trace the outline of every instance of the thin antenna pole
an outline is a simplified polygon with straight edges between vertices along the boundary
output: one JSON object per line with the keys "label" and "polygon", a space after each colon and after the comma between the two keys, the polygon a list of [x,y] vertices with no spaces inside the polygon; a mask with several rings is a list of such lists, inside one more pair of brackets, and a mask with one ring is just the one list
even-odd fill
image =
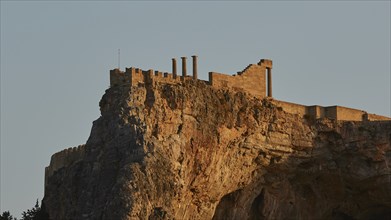
{"label": "thin antenna pole", "polygon": [[118,49],[118,69],[120,69],[120,49]]}

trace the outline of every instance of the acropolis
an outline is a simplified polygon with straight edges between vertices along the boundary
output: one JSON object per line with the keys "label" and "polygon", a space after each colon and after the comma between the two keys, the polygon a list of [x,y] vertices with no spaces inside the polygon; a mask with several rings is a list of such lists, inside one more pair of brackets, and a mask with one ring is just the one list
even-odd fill
{"label": "acropolis", "polygon": [[[272,92],[272,70],[273,62],[269,59],[262,59],[256,64],[250,64],[243,70],[233,75],[223,73],[209,72],[209,81],[203,81],[216,89],[226,89],[245,92],[252,96],[262,99],[265,98],[273,99]],[[182,67],[182,74],[180,77],[177,72],[177,61],[174,57],[172,60],[172,73],[158,71],[153,69],[145,70],[133,67],[127,68],[124,72],[117,68],[110,71],[110,87],[125,85],[137,86],[149,82],[165,83],[172,84],[183,83],[189,80],[198,80],[197,63],[197,56],[192,56],[192,76],[188,76],[186,63],[187,57],[181,57]],[[346,121],[366,121],[391,120],[391,118],[374,114],[367,113],[366,111],[340,106],[325,106],[313,105],[309,106],[277,100],[274,100],[284,111],[295,114],[316,119],[323,118]]]}

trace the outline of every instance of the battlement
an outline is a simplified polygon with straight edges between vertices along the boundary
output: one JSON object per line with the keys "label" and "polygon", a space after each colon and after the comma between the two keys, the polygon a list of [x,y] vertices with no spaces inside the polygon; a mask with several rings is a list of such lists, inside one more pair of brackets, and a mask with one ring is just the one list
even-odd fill
{"label": "battlement", "polygon": [[57,171],[64,167],[66,167],[76,162],[81,160],[84,156],[85,150],[85,145],[80,145],[76,147],[73,147],[63,150],[52,155],[51,160],[49,166],[45,168],[45,187],[46,185],[49,177],[51,176]]}
{"label": "battlement", "polygon": [[126,68],[125,72],[118,69],[110,70],[110,85],[111,87],[125,84],[130,85],[137,85],[140,83],[144,83],[153,81],[157,81],[165,83],[169,83],[173,84],[178,83],[191,77],[179,77],[167,72],[156,71],[151,69],[147,70],[143,70],[138,68],[130,67],[132,68]]}

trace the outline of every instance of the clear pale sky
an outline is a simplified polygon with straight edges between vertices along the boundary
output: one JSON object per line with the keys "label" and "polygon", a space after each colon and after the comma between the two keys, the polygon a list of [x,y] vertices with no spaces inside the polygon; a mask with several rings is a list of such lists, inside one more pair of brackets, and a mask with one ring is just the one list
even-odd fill
{"label": "clear pale sky", "polygon": [[273,95],[277,99],[309,105],[340,105],[364,110],[373,113],[390,116],[390,1],[333,1],[311,2],[305,1],[251,2],[180,2],[86,1],[82,2],[72,1],[49,2],[45,1],[1,1],[1,173],[1,212],[8,210],[19,218],[22,211],[32,207],[37,199],[42,200],[44,185],[44,169],[49,163],[52,154],[63,149],[85,143],[89,135],[93,120],[100,116],[98,103],[109,83],[109,71],[118,65],[117,51],[121,49],[121,69],[132,66],[147,69],[171,71],[171,57],[199,55],[198,67],[200,78],[207,79],[207,72],[212,71],[233,74],[244,69],[249,63],[256,63],[262,58],[273,59]]}

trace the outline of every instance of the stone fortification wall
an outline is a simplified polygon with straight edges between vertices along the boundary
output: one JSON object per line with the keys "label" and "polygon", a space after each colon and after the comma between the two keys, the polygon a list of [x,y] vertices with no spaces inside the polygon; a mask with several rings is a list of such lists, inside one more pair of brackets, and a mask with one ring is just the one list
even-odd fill
{"label": "stone fortification wall", "polygon": [[[246,92],[259,98],[263,98],[271,95],[272,86],[271,79],[272,60],[263,59],[256,64],[250,64],[242,71],[235,75],[231,75],[214,72],[209,72],[209,82],[206,82],[213,87],[220,89],[227,89]],[[366,120],[370,121],[387,120],[391,120],[391,118],[368,113],[364,111],[340,106],[331,106],[325,107],[317,105],[308,106],[282,101],[274,100],[278,106],[282,107],[287,112],[317,119],[322,118],[328,118],[337,120],[354,121],[361,121]],[[182,74],[185,76],[177,76],[176,71],[176,62],[174,58],[173,66],[173,72],[176,74],[151,70],[144,70],[137,68],[126,68],[125,72],[115,69],[110,71],[110,87],[126,84],[129,85],[137,85],[141,83],[150,83],[154,82],[175,84],[185,80],[192,80],[198,78],[193,76],[193,77]],[[192,72],[196,73],[196,60],[193,65],[194,71]],[[266,89],[268,89],[268,94],[266,94]],[[183,73],[187,73],[185,69]]]}
{"label": "stone fortification wall", "polygon": [[372,121],[386,121],[391,120],[391,118],[379,115],[373,114],[368,114],[365,116],[363,117],[367,117],[367,120]]}
{"label": "stone fortification wall", "polygon": [[49,166],[45,168],[45,187],[49,177],[55,172],[60,169],[64,167],[66,167],[76,162],[81,160],[84,156],[85,150],[84,145],[80,145],[77,147],[73,147],[63,150],[52,155],[51,160]]}
{"label": "stone fortification wall", "polygon": [[364,114],[366,114],[366,112],[361,110],[354,109],[340,106],[330,106],[332,107],[327,107],[327,109],[333,109],[333,111],[331,111],[336,113],[335,117],[331,115],[326,115],[330,118],[338,120],[353,121],[362,121],[364,118]]}
{"label": "stone fortification wall", "polygon": [[286,112],[293,114],[297,114],[303,116],[307,116],[316,119],[323,118],[327,118],[342,121],[374,121],[387,120],[391,120],[391,118],[386,117],[373,114],[369,114],[366,112],[361,110],[339,106],[331,106],[325,107],[317,105],[309,106],[302,105],[294,103],[286,102],[284,101],[274,100],[275,104],[280,107]]}

